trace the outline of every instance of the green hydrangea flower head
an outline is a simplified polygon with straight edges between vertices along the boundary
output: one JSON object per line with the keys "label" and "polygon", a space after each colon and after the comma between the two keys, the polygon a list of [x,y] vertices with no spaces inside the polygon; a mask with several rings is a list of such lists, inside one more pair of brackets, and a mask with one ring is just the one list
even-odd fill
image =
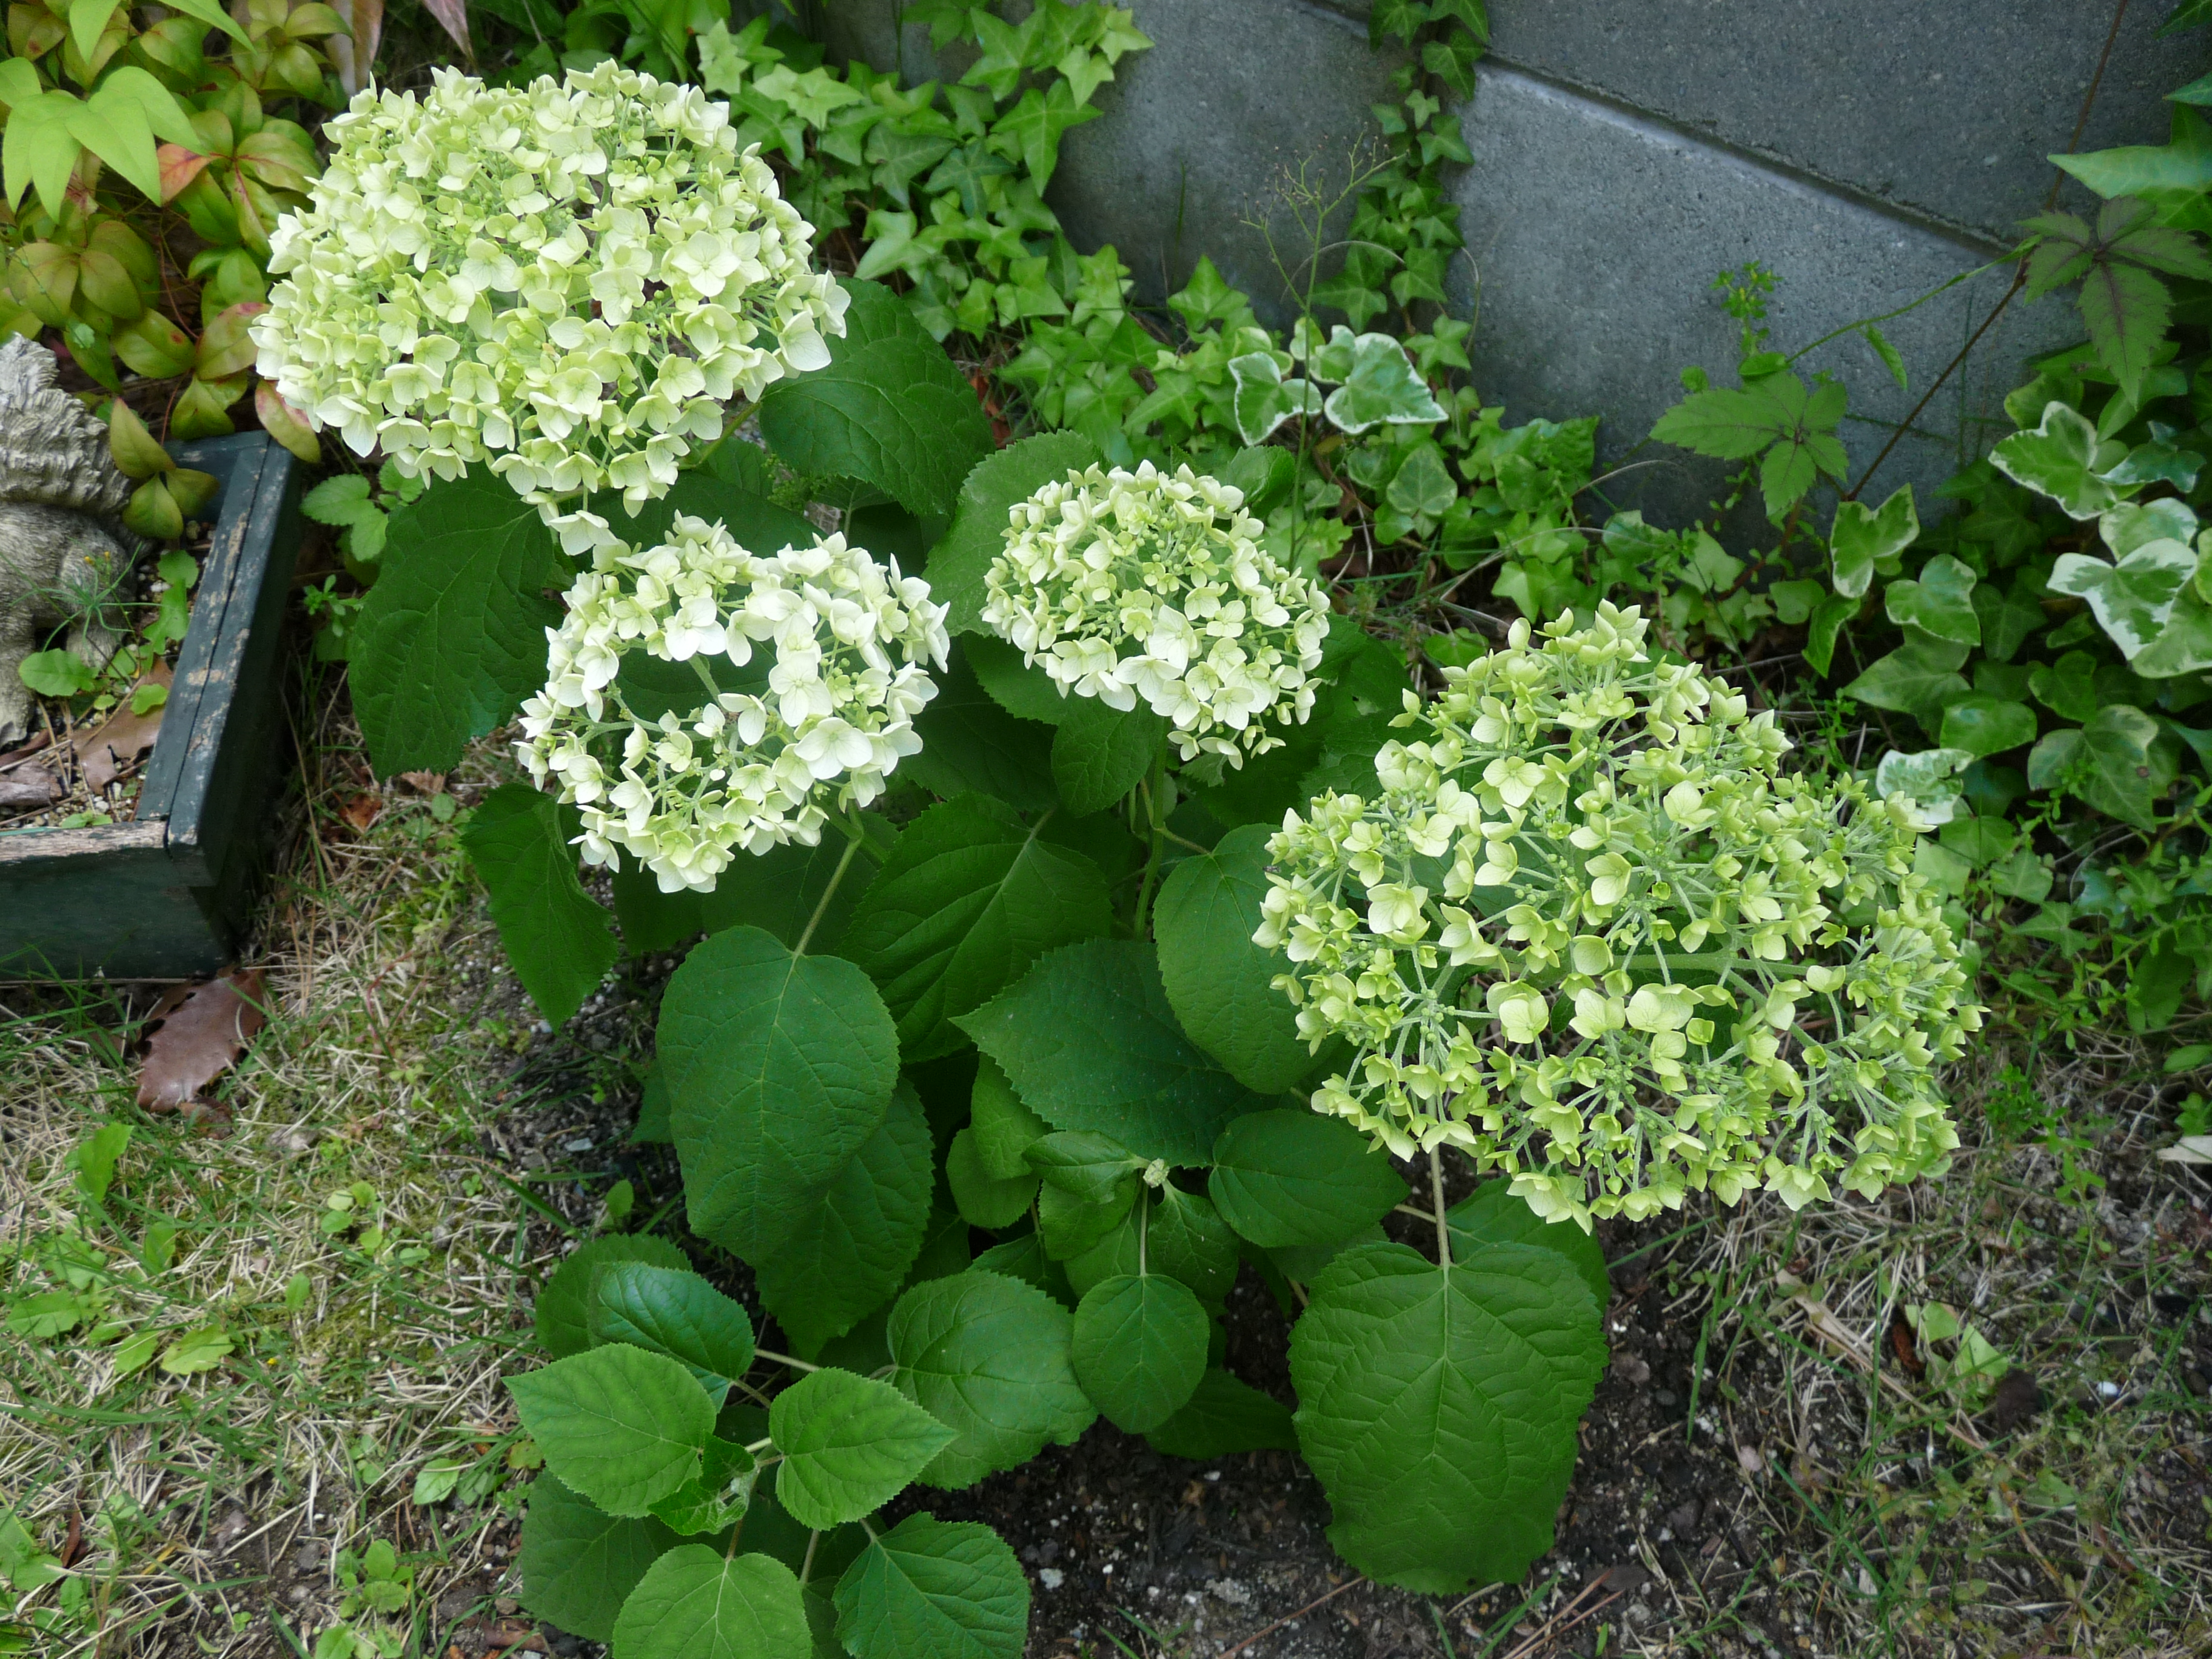
{"label": "green hydrangea flower head", "polygon": [[1041,663],[1062,694],[1096,697],[1114,709],[1133,710],[1140,698],[1169,724],[1182,760],[1217,755],[1231,766],[1280,745],[1279,726],[1308,718],[1328,622],[1327,599],[1316,583],[1282,568],[1257,544],[1261,526],[1244,511],[1242,491],[1184,466],[1170,475],[1143,461],[1136,470],[1073,471],[1012,507],[1006,546],[988,573],[984,624],[1022,651],[1026,664]]}
{"label": "green hydrangea flower head", "polygon": [[439,70],[428,95],[369,88],[328,125],[332,153],[304,211],[283,216],[271,237],[270,308],[252,325],[260,373],[318,428],[334,428],[359,454],[380,446],[404,476],[453,477],[488,463],[579,551],[614,540],[605,520],[576,506],[586,492],[620,489],[631,513],[670,489],[692,443],[720,436],[726,402],[830,361],[824,337],[842,334],[848,295],[810,266],[813,229],[781,198],[773,173],[754,150],[738,151],[726,104],[610,62],[522,88],[493,88],[456,70]]}
{"label": "green hydrangea flower head", "polygon": [[1648,1216],[1705,1189],[1729,1203],[1764,1187],[1796,1209],[1839,1184],[1865,1194],[1944,1169],[1956,1141],[1936,1078],[1981,1023],[1957,942],[1913,856],[1929,818],[1903,793],[1884,799],[1852,778],[1819,781],[1782,769],[1788,738],[1723,680],[1646,653],[1644,618],[1602,603],[1589,627],[1564,615],[1537,639],[1516,622],[1506,647],[1446,673],[1443,694],[1425,706],[1410,692],[1396,724],[1412,734],[1378,752],[1373,795],[1322,794],[1271,839],[1270,889],[1255,940],[1289,958],[1275,984],[1297,1006],[1299,1030],[1314,1047],[1342,1036],[1355,1059],[1311,1097],[1401,1156],[1449,1144],[1512,1177],[1512,1190],[1552,1219]]}

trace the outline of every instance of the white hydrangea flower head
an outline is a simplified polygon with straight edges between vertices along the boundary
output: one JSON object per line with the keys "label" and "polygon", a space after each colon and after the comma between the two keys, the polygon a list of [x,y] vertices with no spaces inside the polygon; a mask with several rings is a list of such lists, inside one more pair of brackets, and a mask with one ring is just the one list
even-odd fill
{"label": "white hydrangea flower head", "polygon": [[[829,820],[876,800],[901,758],[921,750],[913,720],[938,690],[927,666],[947,662],[946,607],[930,601],[928,585],[833,535],[763,556],[742,548],[721,525],[677,514],[667,541],[637,551],[619,542],[602,547],[565,596],[567,616],[549,635],[549,683],[523,706],[517,753],[540,788],[555,781],[561,799],[580,808],[584,861],[615,868],[625,851],[653,872],[662,890],[710,890],[738,848],[756,854],[790,841],[815,845]],[[694,664],[708,699],[686,714],[633,713],[618,678],[624,657],[638,650],[663,662]]]}
{"label": "white hydrangea flower head", "polygon": [[1012,510],[1005,549],[988,573],[984,624],[1043,667],[1060,690],[1130,711],[1140,698],[1168,722],[1182,760],[1218,754],[1232,765],[1281,744],[1279,726],[1308,718],[1328,622],[1327,598],[1318,584],[1284,568],[1257,545],[1262,526],[1244,511],[1242,491],[1182,466],[1170,476],[1145,461],[1134,471],[1092,468],[1048,484]]}
{"label": "white hydrangea flower head", "polygon": [[605,520],[574,506],[584,492],[619,489],[630,511],[667,492],[693,442],[720,435],[726,401],[754,397],[787,373],[827,364],[826,336],[842,334],[848,295],[809,264],[813,230],[781,197],[771,169],[753,150],[738,151],[726,104],[610,62],[521,88],[495,88],[453,70],[437,70],[429,94],[366,88],[327,127],[333,149],[304,211],[283,216],[271,237],[270,307],[252,325],[260,373],[318,428],[334,428],[362,455],[380,445],[403,476],[453,477],[487,463],[556,527],[571,553],[613,538]]}
{"label": "white hydrangea flower head", "polygon": [[1445,692],[1425,707],[1409,692],[1397,725],[1419,733],[1378,753],[1373,796],[1320,795],[1276,834],[1258,944],[1285,954],[1290,969],[1277,978],[1311,1045],[1345,1037],[1356,1058],[1311,1097],[1401,1157],[1450,1144],[1513,1177],[1512,1190],[1550,1218],[1644,1218],[1707,1188],[1728,1203],[1763,1187],[1794,1207],[1831,1194],[1830,1177],[1864,1194],[1943,1169],[1957,1140],[1936,1085],[1936,1066],[1960,1056],[1982,1015],[1937,896],[1912,869],[1924,816],[1903,795],[1883,801],[1855,779],[1819,783],[1780,769],[1790,742],[1725,681],[1646,655],[1644,619],[1603,603],[1589,628],[1564,615],[1534,645],[1527,622],[1515,623],[1505,648],[1445,673]]}

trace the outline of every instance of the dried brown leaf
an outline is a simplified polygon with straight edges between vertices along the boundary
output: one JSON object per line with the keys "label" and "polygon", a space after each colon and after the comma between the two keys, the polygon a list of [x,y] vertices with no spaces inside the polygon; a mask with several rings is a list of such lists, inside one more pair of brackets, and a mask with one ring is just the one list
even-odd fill
{"label": "dried brown leaf", "polygon": [[13,813],[43,810],[61,799],[66,792],[61,780],[52,771],[41,766],[26,766],[0,775],[0,813]]}
{"label": "dried brown leaf", "polygon": [[[153,746],[161,727],[167,703],[141,714],[131,713],[127,698],[107,720],[94,730],[76,735],[70,740],[80,758],[87,784],[96,792],[103,791]],[[145,675],[140,684],[172,684],[171,669],[162,663]]]}
{"label": "dried brown leaf", "polygon": [[447,777],[443,773],[419,770],[397,774],[394,781],[405,786],[415,793],[425,796],[434,796],[446,793]]}
{"label": "dried brown leaf", "polygon": [[341,809],[341,816],[356,831],[364,833],[371,828],[381,814],[384,805],[382,799],[374,793],[362,793],[354,794],[346,800]]}
{"label": "dried brown leaf", "polygon": [[137,1098],[139,1106],[155,1112],[172,1111],[191,1101],[234,1064],[265,1024],[263,971],[234,969],[218,979],[170,991],[155,1006],[143,1031],[146,1048]]}

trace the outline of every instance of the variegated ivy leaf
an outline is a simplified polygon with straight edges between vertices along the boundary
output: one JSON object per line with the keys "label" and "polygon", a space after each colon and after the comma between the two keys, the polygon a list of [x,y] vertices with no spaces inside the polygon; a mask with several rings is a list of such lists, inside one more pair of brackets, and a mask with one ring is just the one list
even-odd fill
{"label": "variegated ivy leaf", "polygon": [[1337,386],[1323,404],[1327,418],[1346,434],[1357,435],[1378,424],[1428,424],[1442,421],[1445,416],[1401,343],[1381,332],[1354,335],[1349,328],[1337,325],[1326,343],[1319,341],[1317,330],[1303,319],[1291,342],[1291,356],[1304,361],[1314,380]]}
{"label": "variegated ivy leaf", "polygon": [[1323,409],[1321,390],[1304,378],[1285,379],[1275,353],[1256,350],[1231,359],[1228,366],[1236,386],[1232,410],[1241,439],[1248,446],[1259,444],[1292,416],[1318,416]]}
{"label": "variegated ivy leaf", "polygon": [[1870,509],[1856,500],[1839,502],[1830,536],[1834,591],[1848,599],[1860,599],[1867,592],[1877,568],[1887,562],[1893,571],[1894,562],[1919,535],[1919,525],[1911,484],[1901,486],[1877,509]]}
{"label": "variegated ivy leaf", "polygon": [[1962,786],[1955,776],[1976,759],[1974,750],[1962,748],[1940,748],[1908,755],[1893,750],[1885,753],[1877,767],[1875,782],[1876,794],[1884,800],[1898,796],[1909,797],[1930,827],[1951,822],[1962,795]]}
{"label": "variegated ivy leaf", "polygon": [[2102,629],[2131,662],[2158,640],[2173,615],[2178,599],[2197,568],[2197,553],[2185,542],[2162,538],[2140,544],[2114,564],[2084,555],[2065,554],[2058,558],[2048,582],[2052,592],[2086,599]]}
{"label": "variegated ivy leaf", "polygon": [[2126,455],[2126,446],[2116,441],[2100,442],[2095,428],[2083,415],[2056,399],[2046,404],[2038,428],[2014,433],[1994,447],[1990,459],[2015,482],[2051,498],[2071,517],[2078,520],[2095,518],[2119,503],[2120,493],[2105,475],[2118,466]]}
{"label": "variegated ivy leaf", "polygon": [[2165,539],[2189,542],[2197,536],[2199,526],[2196,513],[2183,501],[2169,498],[2144,504],[2124,503],[2103,514],[2098,521],[2100,537],[2116,557],[2122,557],[2152,542]]}
{"label": "variegated ivy leaf", "polygon": [[1889,620],[1901,626],[1916,626],[1932,637],[1955,644],[1974,646],[1981,644],[1980,619],[1972,600],[1977,579],[1972,568],[1948,554],[1938,554],[1924,564],[1917,580],[1893,580],[1885,590],[1885,606]]}

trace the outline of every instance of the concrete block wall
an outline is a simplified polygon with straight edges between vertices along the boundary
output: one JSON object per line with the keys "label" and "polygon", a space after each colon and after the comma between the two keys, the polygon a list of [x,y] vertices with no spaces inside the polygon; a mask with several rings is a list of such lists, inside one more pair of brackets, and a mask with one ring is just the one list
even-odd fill
{"label": "concrete block wall", "polygon": [[[1610,487],[1656,516],[1680,522],[1707,497],[1716,471],[1644,440],[1692,362],[1721,377],[1733,363],[1734,328],[1709,286],[1717,270],[1758,258],[1778,273],[1771,343],[1788,351],[1843,324],[1889,309],[2003,252],[2021,219],[2040,210],[2100,57],[2111,52],[2080,149],[2163,141],[2169,91],[2212,68],[2212,30],[2159,40],[2168,0],[2133,0],[2113,33],[2113,0],[1490,0],[1492,48],[1459,118],[1475,160],[1453,179],[1470,256],[1455,264],[1455,313],[1475,318],[1474,380],[1514,420],[1601,414],[1601,454],[1635,465]],[[1149,298],[1178,287],[1203,253],[1279,321],[1289,311],[1281,267],[1304,253],[1281,197],[1286,170],[1344,178],[1396,60],[1369,51],[1364,0],[1125,0],[1156,47],[1127,59],[1099,96],[1103,117],[1068,134],[1050,196],[1080,247],[1115,245]],[[1869,485],[1875,499],[1909,478],[1925,494],[1988,443],[2027,356],[2079,337],[2069,306],[2056,298],[2010,307]],[[1842,374],[1853,391],[1845,444],[1863,467],[2011,283],[2001,266],[1883,327],[1911,368],[1912,388],[1899,392],[1863,340],[1846,337],[1807,360]],[[899,26],[896,0],[834,0],[823,13],[832,50],[919,77],[961,73],[965,59],[931,54],[926,29]]]}

